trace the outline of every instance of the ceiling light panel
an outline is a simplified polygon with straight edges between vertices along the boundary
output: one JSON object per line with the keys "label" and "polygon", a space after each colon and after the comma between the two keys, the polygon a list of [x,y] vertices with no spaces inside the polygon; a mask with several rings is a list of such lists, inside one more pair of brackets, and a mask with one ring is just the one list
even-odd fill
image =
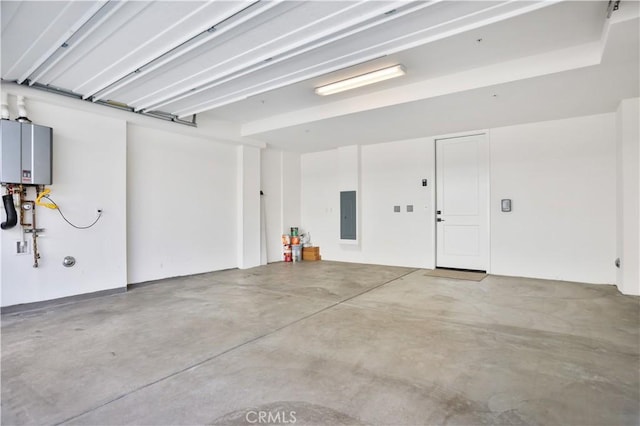
{"label": "ceiling light panel", "polygon": [[380,82],[405,75],[406,71],[402,65],[396,65],[394,66],[380,69],[339,81],[322,86],[315,89],[316,94],[323,96],[334,94]]}
{"label": "ceiling light panel", "polygon": [[12,2],[0,1],[2,20],[2,29],[1,70],[3,80],[22,80],[33,70],[43,62],[87,19],[100,8],[104,2]]}

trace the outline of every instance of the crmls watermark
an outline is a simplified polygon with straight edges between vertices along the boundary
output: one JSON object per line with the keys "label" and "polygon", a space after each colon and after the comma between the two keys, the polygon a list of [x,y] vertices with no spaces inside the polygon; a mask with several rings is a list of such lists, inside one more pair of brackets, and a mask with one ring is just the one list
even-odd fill
{"label": "crmls watermark", "polygon": [[253,410],[246,413],[245,418],[248,423],[255,424],[294,424],[297,420],[295,411],[264,411],[262,410],[254,411]]}

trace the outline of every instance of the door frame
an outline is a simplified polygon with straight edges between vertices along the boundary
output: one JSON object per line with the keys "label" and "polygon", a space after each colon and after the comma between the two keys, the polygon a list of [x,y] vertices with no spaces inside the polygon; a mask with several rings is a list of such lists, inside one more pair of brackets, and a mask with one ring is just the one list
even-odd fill
{"label": "door frame", "polygon": [[446,139],[450,139],[473,136],[485,136],[487,143],[488,178],[487,187],[487,208],[486,223],[487,231],[486,248],[487,258],[486,273],[491,274],[491,178],[491,137],[489,129],[482,129],[476,131],[452,133],[448,134],[438,135],[431,138],[433,150],[433,167],[431,175],[433,186],[431,193],[431,204],[433,207],[430,218],[432,222],[432,251],[433,255],[431,263],[433,265],[433,269],[437,269],[437,225],[436,221],[437,217],[436,213],[437,209],[437,140]]}

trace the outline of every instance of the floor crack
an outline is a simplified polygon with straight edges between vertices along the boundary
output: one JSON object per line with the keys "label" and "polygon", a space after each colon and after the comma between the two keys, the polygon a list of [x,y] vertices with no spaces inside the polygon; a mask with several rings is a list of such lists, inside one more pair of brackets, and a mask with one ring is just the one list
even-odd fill
{"label": "floor crack", "polygon": [[365,294],[394,282],[420,270],[421,269],[412,269],[412,270],[375,286],[369,288],[359,293],[333,303],[323,308],[295,320],[266,333],[255,337],[186,367],[164,376],[130,391],[120,395],[95,407],[91,408],[57,423],[54,424],[57,426],[69,422],[126,397],[132,394],[150,387],[161,382],[179,375],[201,366],[233,351],[272,335],[285,329],[315,316],[336,307]]}

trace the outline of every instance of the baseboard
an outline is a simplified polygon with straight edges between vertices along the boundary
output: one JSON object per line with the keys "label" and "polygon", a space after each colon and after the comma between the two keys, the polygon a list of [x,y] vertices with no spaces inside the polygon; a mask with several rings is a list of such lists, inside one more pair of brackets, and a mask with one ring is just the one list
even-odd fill
{"label": "baseboard", "polygon": [[161,284],[165,282],[180,278],[195,277],[209,274],[217,272],[229,271],[230,270],[238,269],[236,266],[231,268],[226,268],[224,269],[205,272],[199,272],[201,273],[183,275],[161,278],[153,280],[127,284],[127,290],[131,290],[152,285]]}
{"label": "baseboard", "polygon": [[45,308],[56,307],[58,306],[94,298],[107,296],[126,292],[128,288],[122,287],[118,288],[105,290],[53,299],[44,301],[13,305],[0,308],[0,315],[10,314],[21,313],[28,311],[37,310]]}
{"label": "baseboard", "polygon": [[52,307],[89,299],[123,293],[134,289],[162,283],[176,278],[189,277],[194,277],[211,273],[237,269],[235,267],[225,269],[181,276],[170,277],[154,280],[129,284],[125,287],[94,292],[37,302],[13,305],[0,308],[0,315],[18,313]]}

